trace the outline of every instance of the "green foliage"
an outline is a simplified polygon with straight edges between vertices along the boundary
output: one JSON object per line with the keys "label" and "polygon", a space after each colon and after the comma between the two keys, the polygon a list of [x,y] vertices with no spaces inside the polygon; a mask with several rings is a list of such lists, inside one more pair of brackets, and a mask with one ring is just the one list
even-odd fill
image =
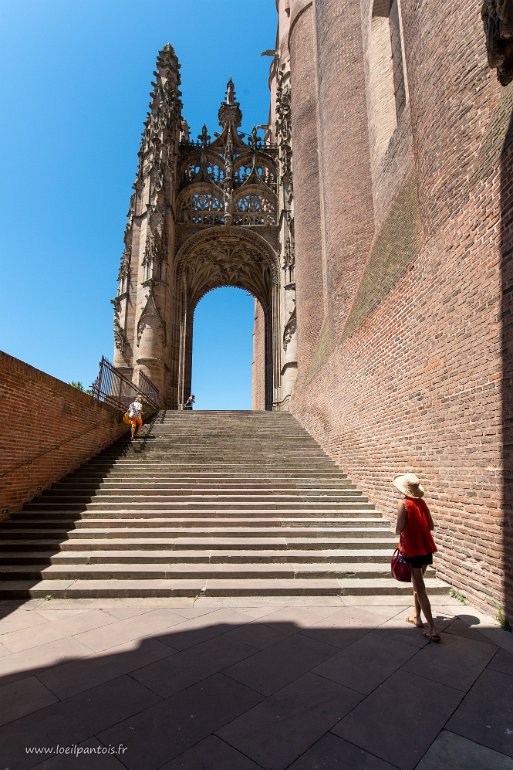
{"label": "green foliage", "polygon": [[46,594],[48,595],[45,595],[44,599],[45,601],[49,601],[53,598],[51,594]]}
{"label": "green foliage", "polygon": [[90,389],[86,389],[81,381],[71,381],[69,384],[74,388],[89,395],[92,395],[92,391]]}
{"label": "green foliage", "polygon": [[510,632],[512,631],[512,628],[510,622],[504,614],[500,605],[497,605],[496,619],[500,626],[502,630]]}
{"label": "green foliage", "polygon": [[455,589],[451,588],[449,592],[451,597],[466,605],[468,604],[468,600],[460,593]]}

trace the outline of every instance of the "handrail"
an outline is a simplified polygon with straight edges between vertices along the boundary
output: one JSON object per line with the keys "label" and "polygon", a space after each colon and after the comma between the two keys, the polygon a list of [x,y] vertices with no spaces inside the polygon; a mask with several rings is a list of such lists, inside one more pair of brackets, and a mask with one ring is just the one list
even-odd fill
{"label": "handrail", "polygon": [[160,399],[159,391],[156,387],[142,371],[139,371],[139,388],[144,397],[153,403],[158,407]]}
{"label": "handrail", "polygon": [[138,373],[142,387],[137,386],[118,371],[106,357],[102,356],[99,364],[100,368],[98,376],[92,387],[92,396],[98,400],[104,402],[124,411],[134,399],[137,394],[152,407],[158,410],[160,398],[158,390],[142,372]]}

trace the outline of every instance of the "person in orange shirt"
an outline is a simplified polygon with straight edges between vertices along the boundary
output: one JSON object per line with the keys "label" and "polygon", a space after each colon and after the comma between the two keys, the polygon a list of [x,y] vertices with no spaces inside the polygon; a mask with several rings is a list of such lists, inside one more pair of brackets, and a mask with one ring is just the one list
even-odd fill
{"label": "person in orange shirt", "polygon": [[400,549],[405,560],[411,564],[415,609],[415,617],[407,616],[406,620],[419,628],[424,628],[420,613],[424,613],[429,628],[424,632],[424,636],[434,642],[440,642],[440,637],[434,625],[430,602],[428,597],[424,580],[424,574],[428,565],[433,563],[433,554],[437,549],[431,533],[434,528],[432,517],[428,507],[423,499],[424,491],[417,476],[412,473],[397,475],[393,480],[393,485],[403,494],[403,499],[399,500],[397,506],[397,512],[396,533],[400,535]]}

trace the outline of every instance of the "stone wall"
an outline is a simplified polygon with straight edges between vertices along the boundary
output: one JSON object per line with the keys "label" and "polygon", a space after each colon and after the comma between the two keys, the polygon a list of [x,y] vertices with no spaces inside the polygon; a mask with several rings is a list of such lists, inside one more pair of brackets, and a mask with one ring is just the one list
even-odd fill
{"label": "stone wall", "polygon": [[265,410],[265,322],[263,310],[259,303],[255,298],[254,303],[253,349],[252,372],[252,410]]}
{"label": "stone wall", "polygon": [[102,450],[130,429],[123,423],[119,411],[7,354],[0,352],[0,400],[3,410],[2,430],[0,434],[0,475],[2,479],[0,494],[0,513],[3,517],[16,510],[25,502]]}
{"label": "stone wall", "polygon": [[[308,223],[296,207],[296,247],[298,298],[311,289],[300,285],[303,276],[326,274],[328,305],[307,371],[299,348],[300,371],[291,410],[388,517],[393,518],[397,498],[390,481],[399,472],[414,471],[422,478],[435,519],[439,573],[462,592],[490,610],[501,603],[511,615],[513,606],[510,430],[513,425],[511,320],[512,183],[509,127],[512,109],[512,87],[501,88],[488,68],[479,4],[466,0],[451,4],[402,0],[399,5],[406,101],[386,147],[376,150],[371,71],[377,55],[371,33],[373,2],[362,0],[360,19],[337,0],[315,2],[315,30],[317,42],[317,108],[321,121],[311,117],[311,136],[322,126],[319,137],[325,262],[315,250],[302,251],[302,240],[317,237],[319,222]],[[293,116],[293,140],[299,153],[308,128],[301,124],[297,134]],[[291,76],[294,84],[294,57],[301,58],[290,34]],[[308,312],[298,307],[298,321],[308,329]],[[298,327],[299,347],[305,331]]]}

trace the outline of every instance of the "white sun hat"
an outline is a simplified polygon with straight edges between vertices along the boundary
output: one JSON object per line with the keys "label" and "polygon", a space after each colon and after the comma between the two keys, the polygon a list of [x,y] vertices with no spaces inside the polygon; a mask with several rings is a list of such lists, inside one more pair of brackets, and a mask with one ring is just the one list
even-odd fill
{"label": "white sun hat", "polygon": [[407,497],[416,498],[422,498],[424,495],[424,490],[420,483],[419,477],[412,473],[407,473],[405,474],[400,474],[393,479],[393,483],[396,488]]}

